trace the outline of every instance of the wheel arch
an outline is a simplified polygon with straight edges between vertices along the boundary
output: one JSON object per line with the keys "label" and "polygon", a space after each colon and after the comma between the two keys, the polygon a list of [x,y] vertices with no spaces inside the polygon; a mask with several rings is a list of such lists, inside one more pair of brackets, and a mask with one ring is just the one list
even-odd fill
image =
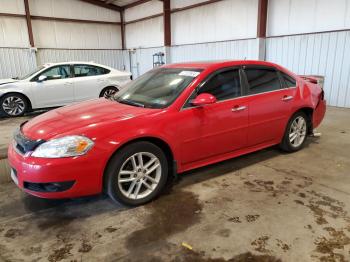
{"label": "wheel arch", "polygon": [[149,142],[159,147],[165,154],[168,161],[169,167],[169,172],[168,181],[171,181],[171,178],[175,178],[177,169],[176,161],[174,155],[173,151],[168,143],[162,139],[157,137],[147,136],[145,137],[141,137],[133,139],[124,143],[113,152],[109,158],[105,166],[103,174],[103,189],[105,188],[106,182],[106,175],[107,167],[109,166],[110,162],[115,154],[116,154],[121,150],[131,144],[138,142]]}
{"label": "wheel arch", "polygon": [[312,107],[304,106],[306,107],[302,107],[296,110],[295,111],[292,115],[291,117],[295,114],[299,112],[303,112],[307,117],[308,131],[309,134],[312,134],[313,130],[313,117],[314,109]]}
{"label": "wheel arch", "polygon": [[32,109],[32,105],[31,101],[28,96],[23,93],[12,91],[5,93],[0,96],[0,100],[3,96],[11,94],[17,94],[23,96],[26,100],[26,101],[28,104],[28,110],[31,110]]}

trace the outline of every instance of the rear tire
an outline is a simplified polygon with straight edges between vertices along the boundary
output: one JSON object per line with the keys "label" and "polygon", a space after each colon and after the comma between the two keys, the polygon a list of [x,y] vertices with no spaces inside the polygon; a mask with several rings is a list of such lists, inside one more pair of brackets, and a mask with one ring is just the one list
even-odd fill
{"label": "rear tire", "polygon": [[14,117],[21,116],[26,112],[28,111],[29,105],[29,104],[25,96],[22,95],[17,93],[9,93],[11,94],[6,94],[0,98],[0,114],[9,117]]}
{"label": "rear tire", "polygon": [[280,148],[285,151],[288,152],[295,152],[303,148],[304,145],[307,138],[307,134],[309,133],[308,117],[307,116],[304,112],[300,111],[293,115],[289,121],[285,131],[285,133],[282,140],[280,144]]}
{"label": "rear tire", "polygon": [[100,97],[103,97],[107,99],[111,99],[119,90],[118,88],[114,87],[108,87],[104,88],[101,92]]}
{"label": "rear tire", "polygon": [[163,151],[155,145],[149,142],[136,142],[123,148],[112,157],[108,165],[105,176],[105,188],[106,192],[115,202],[130,206],[135,206],[144,204],[156,198],[162,191],[167,181],[168,175],[168,161]]}

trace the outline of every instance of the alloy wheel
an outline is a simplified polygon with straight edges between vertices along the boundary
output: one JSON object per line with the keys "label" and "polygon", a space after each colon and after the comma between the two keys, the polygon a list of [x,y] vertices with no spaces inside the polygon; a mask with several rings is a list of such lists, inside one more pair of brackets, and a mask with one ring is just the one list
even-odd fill
{"label": "alloy wheel", "polygon": [[304,141],[306,137],[307,124],[305,118],[301,116],[297,116],[299,117],[295,118],[290,127],[289,135],[289,139],[290,143],[293,147],[299,147]]}
{"label": "alloy wheel", "polygon": [[10,96],[6,98],[5,98],[2,104],[2,107],[5,113],[11,116],[17,116],[22,114],[25,108],[25,103],[23,99],[19,97],[15,96]]}
{"label": "alloy wheel", "polygon": [[126,197],[130,199],[142,199],[146,197],[152,193],[157,187],[160,181],[162,172],[160,161],[155,155],[149,152],[140,152],[135,154],[130,157],[123,163],[118,175],[118,186],[122,194]]}
{"label": "alloy wheel", "polygon": [[117,90],[111,88],[106,90],[105,90],[103,94],[103,97],[107,99],[111,99],[117,92]]}

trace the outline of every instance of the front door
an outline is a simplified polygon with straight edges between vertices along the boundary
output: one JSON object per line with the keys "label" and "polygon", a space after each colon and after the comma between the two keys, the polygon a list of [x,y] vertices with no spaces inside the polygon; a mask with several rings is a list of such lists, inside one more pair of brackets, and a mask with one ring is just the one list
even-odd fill
{"label": "front door", "polygon": [[[74,102],[74,85],[71,76],[70,65],[61,65],[55,66],[49,68],[38,75],[32,81],[32,88],[33,92],[36,102],[36,107],[40,108],[60,106],[68,104]],[[46,76],[46,80],[39,83],[39,76]]]}
{"label": "front door", "polygon": [[[229,69],[217,73],[211,76],[198,91],[193,94],[180,113],[180,119],[178,125],[179,138],[181,139],[181,154],[182,164],[187,164],[237,150],[246,146],[247,137],[248,115],[247,97],[240,97],[242,93],[239,69],[235,69]],[[210,93],[218,99],[216,103],[201,107],[193,107],[190,102],[193,98],[202,93]]]}

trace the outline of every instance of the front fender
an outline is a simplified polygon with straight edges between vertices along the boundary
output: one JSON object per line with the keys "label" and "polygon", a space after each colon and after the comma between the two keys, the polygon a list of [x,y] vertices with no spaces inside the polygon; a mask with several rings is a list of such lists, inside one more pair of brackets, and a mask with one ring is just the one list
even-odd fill
{"label": "front fender", "polygon": [[35,108],[35,100],[31,90],[31,83],[29,82],[23,82],[20,81],[16,82],[3,85],[0,86],[0,97],[1,97],[6,94],[11,93],[17,93],[25,96],[30,102],[33,108]]}

